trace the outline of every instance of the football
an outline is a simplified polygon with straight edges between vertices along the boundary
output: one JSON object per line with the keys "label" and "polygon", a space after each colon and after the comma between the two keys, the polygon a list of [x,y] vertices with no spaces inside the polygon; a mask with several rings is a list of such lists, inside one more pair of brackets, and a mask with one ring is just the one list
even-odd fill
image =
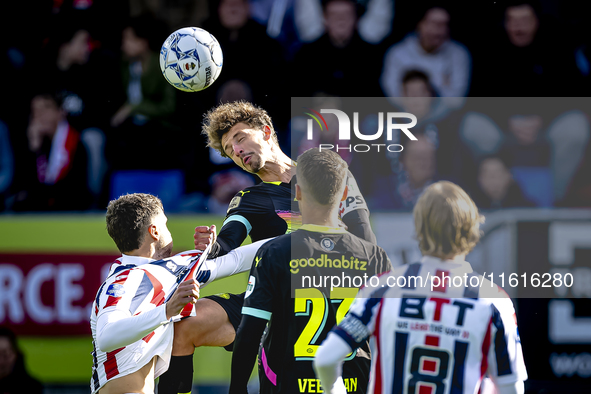
{"label": "football", "polygon": [[180,90],[190,92],[200,91],[211,85],[218,77],[222,69],[223,61],[223,56],[221,48],[216,38],[204,29],[193,27],[186,27],[173,32],[166,40],[162,46],[160,53],[160,65],[163,76],[170,84]]}

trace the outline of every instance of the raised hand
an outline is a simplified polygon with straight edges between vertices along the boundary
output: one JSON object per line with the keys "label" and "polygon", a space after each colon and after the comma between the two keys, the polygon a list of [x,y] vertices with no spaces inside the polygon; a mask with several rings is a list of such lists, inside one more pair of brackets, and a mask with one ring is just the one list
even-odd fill
{"label": "raised hand", "polygon": [[204,251],[208,245],[215,243],[216,239],[216,225],[210,226],[199,226],[195,228],[194,243],[195,249]]}

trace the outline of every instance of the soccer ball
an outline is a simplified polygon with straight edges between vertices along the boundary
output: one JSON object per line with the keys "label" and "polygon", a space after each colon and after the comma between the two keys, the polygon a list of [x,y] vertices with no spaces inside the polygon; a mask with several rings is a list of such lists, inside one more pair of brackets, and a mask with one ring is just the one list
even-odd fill
{"label": "soccer ball", "polygon": [[216,38],[204,29],[192,27],[178,29],[166,39],[160,51],[160,65],[163,76],[170,84],[180,90],[190,92],[200,91],[211,85],[218,77],[221,71],[223,63],[223,56],[221,48]]}

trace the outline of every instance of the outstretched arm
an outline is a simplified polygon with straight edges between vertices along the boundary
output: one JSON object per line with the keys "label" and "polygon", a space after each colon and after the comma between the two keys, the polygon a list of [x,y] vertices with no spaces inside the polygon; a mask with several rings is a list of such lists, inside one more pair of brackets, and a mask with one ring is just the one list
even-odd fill
{"label": "outstretched arm", "polygon": [[211,260],[207,260],[205,266],[201,269],[211,270],[211,275],[207,281],[202,285],[204,286],[212,281],[250,270],[255,259],[255,255],[261,246],[273,238],[262,240],[243,246],[237,248],[225,255]]}

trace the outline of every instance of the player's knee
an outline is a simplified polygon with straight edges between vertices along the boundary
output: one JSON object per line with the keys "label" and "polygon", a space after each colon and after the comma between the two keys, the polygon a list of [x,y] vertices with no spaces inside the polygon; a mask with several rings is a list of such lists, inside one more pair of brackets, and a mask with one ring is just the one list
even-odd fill
{"label": "player's knee", "polygon": [[173,344],[173,355],[183,355],[192,354],[194,348],[192,339],[191,335],[190,324],[187,324],[189,319],[186,319],[180,322],[175,323],[174,331]]}
{"label": "player's knee", "polygon": [[218,320],[215,313],[215,309],[212,309],[208,302],[203,301],[197,302],[195,310],[196,316],[192,316],[186,320],[185,324],[183,327],[183,334],[193,347],[198,347],[207,345],[209,336],[221,327],[217,320]]}
{"label": "player's knee", "polygon": [[199,338],[202,337],[205,330],[203,318],[201,317],[192,316],[175,324],[175,330],[173,342],[173,348],[175,352],[181,349],[187,349],[202,346],[199,342]]}
{"label": "player's knee", "polygon": [[232,326],[224,309],[215,302],[208,299],[201,299],[195,306],[195,315],[183,320],[175,325],[174,346],[173,353],[178,354],[181,352],[186,353],[189,347],[192,348],[203,346],[220,346],[221,341],[225,345],[232,342],[235,334]]}

